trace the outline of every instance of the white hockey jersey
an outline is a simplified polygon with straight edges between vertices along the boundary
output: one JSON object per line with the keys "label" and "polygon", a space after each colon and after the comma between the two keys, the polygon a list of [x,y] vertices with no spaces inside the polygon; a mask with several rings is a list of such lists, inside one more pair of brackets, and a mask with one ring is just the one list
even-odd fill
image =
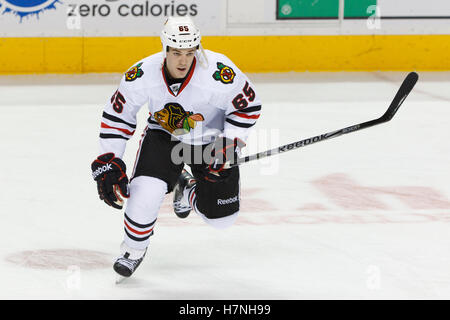
{"label": "white hockey jersey", "polygon": [[149,129],[158,129],[169,133],[176,139],[188,144],[201,145],[212,142],[220,134],[232,139],[237,137],[245,141],[248,137],[250,128],[254,126],[260,115],[261,103],[251,82],[226,56],[205,49],[208,66],[204,67],[195,59],[186,79],[182,85],[169,87],[165,78],[163,67],[164,60],[162,52],[150,56],[144,59],[131,68],[123,77],[118,89],[104,108],[100,132],[100,154],[112,152],[118,157],[122,157],[125,150],[126,142],[134,134],[136,127],[136,115],[143,105],[148,104],[149,112],[148,125]]}

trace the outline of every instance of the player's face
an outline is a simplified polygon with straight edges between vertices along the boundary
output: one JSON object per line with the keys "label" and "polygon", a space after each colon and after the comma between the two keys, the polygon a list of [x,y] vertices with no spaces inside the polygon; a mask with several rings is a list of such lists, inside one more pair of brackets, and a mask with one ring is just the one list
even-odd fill
{"label": "player's face", "polygon": [[178,79],[180,78],[184,78],[187,74],[195,56],[196,48],[180,49],[169,48],[166,57],[166,63],[168,71],[171,77]]}

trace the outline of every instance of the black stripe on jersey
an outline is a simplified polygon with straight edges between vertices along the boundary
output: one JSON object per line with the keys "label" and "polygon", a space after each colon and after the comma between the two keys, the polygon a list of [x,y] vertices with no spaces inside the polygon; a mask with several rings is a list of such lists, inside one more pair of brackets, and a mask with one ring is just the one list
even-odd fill
{"label": "black stripe on jersey", "polygon": [[124,230],[127,236],[131,239],[135,241],[145,241],[145,240],[149,239],[149,237],[153,235],[153,231],[148,235],[142,238],[139,238],[132,235],[128,232],[126,228],[124,228]]}
{"label": "black stripe on jersey", "polygon": [[134,221],[130,218],[128,217],[126,213],[124,215],[127,221],[134,226],[142,229],[151,227],[156,221],[156,219],[152,222],[148,224],[140,224]]}
{"label": "black stripe on jersey", "polygon": [[257,105],[259,106],[248,107],[243,109],[237,110],[234,112],[241,112],[248,113],[258,111],[262,110],[261,109],[261,105]]}
{"label": "black stripe on jersey", "polygon": [[148,120],[148,123],[151,124],[159,125],[159,123],[155,121],[151,120]]}
{"label": "black stripe on jersey", "polygon": [[247,123],[243,123],[232,120],[227,118],[226,121],[231,124],[237,126],[237,127],[248,128],[252,127],[256,122],[251,124]]}
{"label": "black stripe on jersey", "polygon": [[198,208],[197,205],[197,198],[195,198],[193,202],[193,204],[194,208]]}
{"label": "black stripe on jersey", "polygon": [[149,124],[154,124],[159,125],[159,123],[153,120],[152,121],[151,115],[147,120]]}
{"label": "black stripe on jersey", "polygon": [[134,129],[136,129],[136,125],[130,124],[132,123],[127,122],[122,119],[115,116],[109,114],[105,112],[104,111],[102,117],[111,121],[125,124],[130,127]]}
{"label": "black stripe on jersey", "polygon": [[100,138],[107,139],[122,139],[129,140],[129,138],[119,135],[113,134],[100,133]]}

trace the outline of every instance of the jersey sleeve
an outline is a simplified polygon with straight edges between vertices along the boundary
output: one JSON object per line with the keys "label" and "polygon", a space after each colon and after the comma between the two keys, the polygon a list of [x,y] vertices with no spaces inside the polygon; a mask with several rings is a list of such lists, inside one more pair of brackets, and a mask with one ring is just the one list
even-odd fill
{"label": "jersey sleeve", "polygon": [[[101,154],[112,152],[117,157],[122,158],[126,147],[126,143],[135,133],[137,122],[136,116],[141,107],[147,102],[147,97],[141,83],[137,83],[140,79],[129,77],[127,73],[122,79],[118,88],[106,104],[104,108],[101,120],[99,149]],[[135,80],[130,80],[132,78]]]}
{"label": "jersey sleeve", "polygon": [[246,75],[236,68],[234,81],[236,82],[227,91],[224,98],[225,110],[224,136],[231,139],[238,138],[245,142],[249,135],[251,128],[255,126],[257,120],[260,116],[262,107],[261,102],[257,94],[253,85]]}

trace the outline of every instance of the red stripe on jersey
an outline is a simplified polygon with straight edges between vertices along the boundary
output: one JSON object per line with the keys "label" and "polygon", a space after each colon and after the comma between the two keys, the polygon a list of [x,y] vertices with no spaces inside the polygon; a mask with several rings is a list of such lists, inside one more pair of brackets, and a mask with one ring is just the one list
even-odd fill
{"label": "red stripe on jersey", "polygon": [[[147,132],[148,126],[149,125],[147,125],[144,130],[144,132],[141,136],[141,138],[139,142],[139,147],[136,153],[136,156],[133,168],[133,171],[131,177],[134,177],[135,172],[137,164],[141,150],[142,146],[142,143],[144,139]],[[151,113],[150,114],[151,116]]]}
{"label": "red stripe on jersey", "polygon": [[179,95],[181,92],[187,85],[192,77],[193,74],[195,69],[196,63],[196,58],[194,57],[192,64],[191,70],[190,71],[187,77],[180,88],[177,95]]}
{"label": "red stripe on jersey", "polygon": [[256,115],[249,115],[241,113],[235,112],[231,114],[238,116],[242,118],[251,119],[258,119],[260,116],[260,114]]}
{"label": "red stripe on jersey", "polygon": [[191,196],[189,200],[189,202],[191,206],[192,208],[193,206],[192,202],[195,195],[195,191],[193,191]]}
{"label": "red stripe on jersey", "polygon": [[128,229],[132,232],[139,235],[144,235],[150,233],[153,229],[153,227],[147,231],[142,231],[144,232],[138,231],[130,227],[124,219],[124,223],[127,228]]}
{"label": "red stripe on jersey", "polygon": [[118,130],[128,135],[133,135],[135,131],[130,131],[125,129],[113,127],[108,125],[103,122],[101,124],[101,128],[113,129]]}
{"label": "red stripe on jersey", "polygon": [[182,85],[178,91],[177,95],[174,94],[170,88],[167,82],[167,81],[164,70],[164,65],[162,68],[162,75],[167,88],[170,94],[171,94],[174,96],[178,96],[187,85],[192,77],[196,64],[196,58],[194,57],[192,64],[190,68],[189,73],[186,78],[182,84]]}

